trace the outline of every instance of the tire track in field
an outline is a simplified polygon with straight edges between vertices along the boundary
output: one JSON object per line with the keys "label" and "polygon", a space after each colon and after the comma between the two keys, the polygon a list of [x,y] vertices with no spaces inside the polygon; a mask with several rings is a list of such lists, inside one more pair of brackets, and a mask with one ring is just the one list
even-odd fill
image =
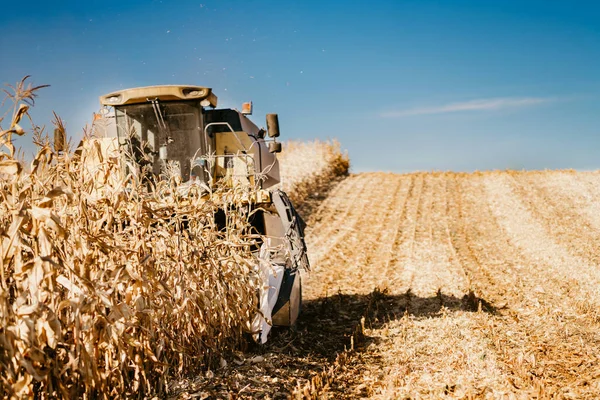
{"label": "tire track in field", "polygon": [[443,199],[445,212],[443,216],[445,237],[444,241],[450,249],[451,261],[451,266],[455,274],[463,277],[464,281],[464,291],[469,295],[473,295],[471,280],[471,276],[463,264],[454,243],[454,239],[456,232],[452,225],[452,221],[459,221],[462,217],[462,209],[461,202],[453,202],[454,196],[457,192],[457,174],[453,173],[445,173],[444,178],[444,188]]}
{"label": "tire track in field", "polygon": [[411,245],[410,257],[407,262],[412,272],[412,277],[410,285],[411,294],[423,298],[435,297],[439,287],[434,270],[436,261],[437,249],[432,249],[435,245],[433,241],[432,210],[434,198],[433,197],[434,184],[433,177],[427,173],[424,177],[422,190],[420,194],[417,210],[417,217],[414,232],[414,236]]}
{"label": "tire track in field", "polygon": [[394,210],[395,203],[394,198],[402,188],[402,180],[390,173],[383,184],[378,185],[371,190],[369,206],[362,210],[364,214],[358,225],[357,229],[349,242],[344,244],[342,253],[331,252],[328,257],[334,263],[339,263],[342,255],[346,255],[345,262],[347,268],[341,271],[335,284],[338,290],[345,293],[360,294],[368,294],[376,287],[381,287],[386,277],[376,273],[380,260],[379,248],[381,239],[386,237],[382,234],[386,228],[386,224]]}
{"label": "tire track in field", "polygon": [[488,203],[481,175],[454,174],[449,179],[449,187],[452,188],[448,204],[448,218],[452,245],[458,258],[470,281],[471,298],[481,303],[482,308],[492,308],[513,310],[525,306],[539,306],[540,302],[535,294],[543,290],[535,276],[531,276],[527,268],[529,262],[516,247],[510,244],[501,228],[496,221]]}
{"label": "tire track in field", "polygon": [[[510,189],[510,177],[506,174],[490,174],[483,178],[483,189],[487,196],[491,216],[487,216],[481,204],[482,196],[475,195],[477,203],[473,210],[473,217],[480,219],[475,224],[481,227],[496,219],[498,225],[484,228],[470,239],[482,243],[480,253],[480,265],[485,269],[486,257],[501,258],[513,267],[504,272],[501,268],[493,272],[497,278],[494,285],[482,290],[491,294],[500,286],[511,284],[511,279],[520,286],[519,292],[506,288],[509,311],[505,318],[488,321],[487,329],[495,344],[499,358],[514,375],[513,385],[528,396],[594,398],[600,391],[600,370],[598,366],[600,349],[600,337],[597,317],[582,308],[576,296],[587,295],[580,292],[575,281],[565,284],[564,280],[569,268],[570,255],[546,237],[543,228],[531,216],[515,194]],[[518,255],[508,249],[507,244],[518,250]],[[494,237],[494,232],[502,232],[500,236]],[[505,248],[494,249],[495,244]]]}
{"label": "tire track in field", "polygon": [[[332,218],[328,218],[308,229],[307,228],[306,241],[310,261],[314,271],[319,270],[322,258],[326,257],[328,252],[358,227],[356,225],[363,214],[370,201],[368,191],[373,189],[374,180],[376,181],[375,188],[379,183],[383,182],[383,178],[377,174],[373,174],[370,178],[365,175],[357,175],[347,179],[350,179],[347,190],[337,196],[341,202],[337,201],[323,209],[336,216]],[[343,211],[339,212],[341,205],[343,205]],[[341,184],[347,184],[345,179]]]}
{"label": "tire track in field", "polygon": [[487,203],[483,177],[468,177],[457,182],[453,198],[453,202],[458,210],[458,218],[450,219],[455,233],[453,243],[463,265],[470,274],[472,287],[477,296],[503,309],[499,315],[477,315],[480,330],[486,333],[493,346],[495,355],[506,379],[504,386],[510,388],[511,392],[529,397],[535,394],[535,384],[539,384],[536,376],[532,373],[535,363],[544,363],[549,360],[535,359],[535,353],[530,353],[531,349],[544,348],[545,344],[535,336],[536,329],[542,329],[546,332],[554,332],[553,323],[549,323],[551,328],[539,326],[541,321],[535,316],[551,314],[552,304],[544,298],[544,289],[539,286],[540,280],[528,267],[529,261],[523,257],[517,248],[509,243],[501,228],[497,223],[490,207]]}
{"label": "tire track in field", "polygon": [[512,187],[533,217],[541,223],[550,237],[573,256],[580,258],[584,262],[596,268],[600,265],[600,255],[597,250],[600,246],[600,231],[596,230],[578,211],[574,197],[559,196],[553,191],[548,190],[544,181],[551,180],[555,173],[549,172],[542,175],[537,172],[526,172],[513,175]]}
{"label": "tire track in field", "polygon": [[378,212],[371,220],[378,222],[366,221],[365,224],[372,225],[359,234],[363,235],[364,241],[360,240],[364,248],[358,254],[355,273],[351,274],[352,283],[355,287],[357,281],[360,281],[363,288],[370,292],[376,288],[382,288],[386,286],[387,278],[383,272],[383,268],[389,257],[389,248],[394,239],[394,230],[390,228],[398,217],[398,209],[401,210],[412,184],[412,178],[408,178],[395,174],[390,174],[388,183],[384,186],[389,187],[390,191],[386,188],[382,191],[383,197],[377,197],[376,201],[380,201],[380,208],[385,209],[385,213]]}
{"label": "tire track in field", "polygon": [[347,202],[347,198],[352,194],[357,191],[359,187],[363,187],[360,175],[352,175],[338,183],[336,187],[331,191],[327,197],[310,218],[308,229],[312,229],[313,226],[324,226],[331,230],[337,226],[332,222],[343,220],[348,212],[350,212],[352,204]]}
{"label": "tire track in field", "polygon": [[576,172],[576,179],[582,183],[586,188],[589,195],[596,201],[600,198],[600,171],[589,171],[585,172]]}
{"label": "tire track in field", "polygon": [[371,292],[374,286],[382,285],[383,279],[372,273],[375,268],[371,265],[372,259],[376,259],[379,235],[382,230],[387,217],[393,210],[393,198],[401,186],[401,180],[394,175],[388,174],[363,174],[366,190],[361,191],[361,195],[351,201],[355,201],[354,212],[350,213],[351,220],[345,221],[346,229],[333,240],[322,238],[317,230],[311,242],[322,247],[316,259],[319,269],[315,269],[309,278],[311,283],[307,292],[308,296],[321,296],[327,293],[331,294],[340,291],[347,293],[360,293],[365,294]]}
{"label": "tire track in field", "polygon": [[[310,218],[310,225],[307,226],[306,235],[307,246],[311,246],[312,231],[315,230],[319,233],[317,237],[324,241],[334,241],[343,232],[340,232],[353,212],[356,212],[355,201],[359,201],[362,197],[363,191],[367,190],[367,187],[363,181],[364,176],[360,175],[353,175],[340,182],[335,193],[330,194],[316,212],[314,217]],[[319,251],[323,252],[327,249],[328,243],[319,243],[319,245],[314,247],[314,253],[308,255],[313,259],[319,259]],[[354,201],[348,201],[349,198]]]}
{"label": "tire track in field", "polygon": [[[336,230],[311,230],[311,244],[328,246],[321,253],[322,268],[307,282],[312,297],[339,289],[362,297],[376,286],[388,289],[378,303],[374,319],[367,321],[364,333],[369,340],[359,351],[348,353],[346,364],[333,377],[334,397],[417,398],[597,398],[600,393],[600,320],[592,284],[585,281],[599,272],[586,271],[592,258],[577,257],[561,246],[560,241],[567,242],[566,230],[556,236],[548,228],[552,215],[560,224],[561,203],[549,202],[548,216],[538,215],[548,194],[535,180],[513,183],[508,173],[460,174],[382,174],[379,181],[369,173],[356,182],[365,185],[358,198],[344,199],[354,205],[369,205],[362,213],[350,212],[349,229],[333,241],[321,240],[319,234]],[[576,217],[566,203],[564,211]],[[337,198],[332,204],[343,205]],[[535,185],[527,190],[525,183]]]}
{"label": "tire track in field", "polygon": [[594,366],[599,357],[591,355],[598,351],[596,343],[590,347],[589,342],[598,343],[597,327],[595,321],[578,314],[578,305],[567,294],[556,289],[561,283],[559,279],[548,277],[547,268],[540,260],[527,258],[515,244],[510,241],[496,219],[491,208],[492,201],[485,201],[485,177],[469,176],[470,179],[461,179],[453,200],[461,210],[462,219],[452,218],[455,232],[454,243],[463,263],[471,275],[473,288],[481,297],[499,306],[505,304],[498,314],[483,318],[477,313],[480,327],[494,344],[496,355],[510,384],[506,386],[520,396],[545,398],[551,395],[583,397],[599,391],[590,384],[599,370]]}
{"label": "tire track in field", "polygon": [[381,359],[383,374],[378,380],[371,377],[375,398],[440,397],[448,395],[459,398],[473,396],[482,396],[500,392],[507,380],[496,360],[492,344],[478,327],[478,318],[486,318],[487,314],[482,314],[476,319],[469,310],[474,306],[463,299],[469,289],[468,279],[451,242],[448,217],[449,204],[447,182],[450,174],[437,174],[427,175],[419,215],[412,260],[415,266],[415,276],[406,315],[399,320],[393,320],[379,328],[368,331],[380,341],[377,351]]}
{"label": "tire track in field", "polygon": [[389,282],[387,286],[390,290],[392,294],[402,294],[407,293],[412,286],[413,281],[416,271],[414,263],[412,261],[416,234],[417,232],[420,205],[424,183],[424,174],[414,174],[415,181],[410,190],[402,212],[403,218],[398,229],[396,230],[397,234],[392,249],[392,253],[390,259],[388,272]]}
{"label": "tire track in field", "polygon": [[412,255],[412,262],[417,266],[411,287],[413,293],[422,297],[430,297],[439,293],[460,299],[468,292],[468,279],[455,258],[454,250],[449,241],[447,223],[446,174],[428,174],[425,178],[424,189],[422,193],[421,207],[416,227]]}
{"label": "tire track in field", "polygon": [[[600,269],[595,265],[588,264],[580,258],[573,256],[563,247],[558,244],[546,231],[542,223],[534,218],[532,214],[513,191],[514,179],[508,174],[491,174],[486,176],[484,183],[488,197],[491,201],[491,207],[502,228],[511,240],[529,259],[543,261],[545,272],[559,278],[562,283],[560,288],[571,296],[576,294],[600,307]],[[556,224],[564,224],[564,220],[558,220]]]}
{"label": "tire track in field", "polygon": [[454,174],[448,178],[451,191],[448,203],[448,220],[451,233],[451,242],[456,255],[469,278],[470,284],[470,289],[476,297],[492,303],[497,306],[502,307],[509,303],[514,302],[514,298],[522,299],[528,292],[524,289],[523,282],[517,278],[524,262],[521,258],[516,248],[508,246],[499,226],[494,222],[494,218],[483,196],[484,192],[480,177]]}
{"label": "tire track in field", "polygon": [[[381,183],[374,179],[375,174],[365,174],[372,183],[364,194],[368,199],[368,207],[364,207],[362,218],[356,222],[357,228],[327,252],[321,261],[325,273],[311,274],[309,284],[311,297],[321,296],[322,302],[326,304],[337,298],[345,300],[350,308],[362,304],[362,313],[370,313],[370,297],[377,289],[385,287],[388,280],[382,268],[389,253],[381,250],[392,246],[395,231],[388,229],[398,220],[398,209],[403,206],[412,185],[413,178],[394,174],[384,174]],[[353,367],[348,367],[348,374],[336,377],[335,381],[344,387],[344,394],[336,393],[335,397],[354,398],[364,393],[363,374],[356,375],[353,371],[381,371],[381,357],[377,354],[365,354],[358,359],[350,358],[348,362]],[[347,320],[351,316],[343,308],[338,311],[340,319]],[[355,322],[357,330],[361,325],[359,315]],[[351,346],[350,337],[346,346]],[[325,294],[330,297],[323,299]]]}
{"label": "tire track in field", "polygon": [[434,193],[434,199],[432,211],[433,241],[438,249],[437,256],[435,264],[438,283],[438,289],[441,293],[460,299],[467,294],[470,286],[469,279],[458,260],[454,249],[452,245],[449,231],[448,210],[448,181],[450,178],[449,174],[444,174],[436,177],[436,183]]}
{"label": "tire track in field", "polygon": [[593,193],[600,182],[593,183],[587,181],[586,177],[594,176],[587,172],[561,171],[553,171],[555,172],[530,173],[523,177],[536,188],[541,191],[543,196],[553,201],[554,204],[559,206],[563,204],[571,206],[570,213],[575,213],[581,218],[585,220],[584,223],[594,230],[600,232],[600,193]]}
{"label": "tire track in field", "polygon": [[386,272],[393,254],[394,249],[394,245],[397,239],[399,226],[404,217],[405,205],[414,186],[415,178],[413,175],[400,175],[394,174],[393,178],[396,189],[392,197],[389,201],[387,214],[382,224],[382,229],[379,235],[379,238],[376,243],[376,249],[372,252],[378,257],[371,262],[384,273]]}
{"label": "tire track in field", "polygon": [[[419,179],[420,175],[411,174],[405,176],[409,183],[406,192],[403,193],[401,200],[398,201],[395,208],[396,212],[394,220],[393,220],[388,223],[391,240],[386,245],[382,246],[382,253],[385,258],[383,265],[383,273],[389,277],[393,275],[391,267],[397,263],[397,258],[398,248],[402,239],[404,222],[407,216],[408,207],[407,206],[409,200],[413,195],[415,189],[416,183]],[[392,290],[392,288],[386,286],[385,290]]]}
{"label": "tire track in field", "polygon": [[574,184],[573,192],[575,192],[577,197],[580,201],[580,203],[578,203],[579,209],[587,218],[590,223],[595,229],[600,230],[600,171],[596,171],[592,172],[578,172],[573,174],[574,176],[573,180],[568,183],[564,189],[559,187],[557,191],[571,190],[570,186]]}

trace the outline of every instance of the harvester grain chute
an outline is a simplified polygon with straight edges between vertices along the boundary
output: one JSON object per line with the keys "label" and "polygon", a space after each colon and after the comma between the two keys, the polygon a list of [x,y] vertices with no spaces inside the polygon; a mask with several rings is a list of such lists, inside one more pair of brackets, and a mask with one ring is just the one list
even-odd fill
{"label": "harvester grain chute", "polygon": [[[301,308],[301,269],[310,269],[304,239],[304,223],[285,193],[275,187],[280,181],[277,153],[281,151],[281,143],[276,141],[279,134],[279,122],[276,114],[267,114],[267,130],[257,127],[246,115],[251,114],[252,103],[245,103],[242,112],[234,109],[217,109],[217,98],[208,87],[167,85],[136,88],[118,91],[99,97],[103,109],[94,118],[92,138],[81,144],[82,148],[94,141],[94,146],[101,149],[105,157],[128,158],[123,164],[125,170],[141,166],[146,173],[158,177],[164,174],[166,169],[177,177],[182,186],[197,184],[212,187],[219,183],[234,187],[241,185],[249,191],[247,206],[256,211],[251,224],[264,239],[259,251],[261,259],[269,258],[262,270],[266,289],[261,296],[259,317],[253,325],[263,343],[272,325],[291,326],[295,324]],[[273,248],[281,249],[274,253]]]}

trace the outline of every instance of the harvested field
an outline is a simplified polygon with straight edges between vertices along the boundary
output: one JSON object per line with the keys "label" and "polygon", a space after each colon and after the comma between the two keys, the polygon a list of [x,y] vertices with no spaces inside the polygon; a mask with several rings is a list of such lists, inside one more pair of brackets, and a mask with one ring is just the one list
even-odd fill
{"label": "harvested field", "polygon": [[600,395],[600,293],[598,196],[599,172],[550,171],[546,172],[433,173],[396,174],[374,173],[352,175],[335,186],[319,207],[306,216],[309,223],[307,239],[313,270],[304,280],[305,312],[296,332],[277,331],[266,347],[250,349],[209,379],[203,377],[188,383],[186,393],[226,396],[285,398],[292,392],[295,397],[324,398],[596,398]]}

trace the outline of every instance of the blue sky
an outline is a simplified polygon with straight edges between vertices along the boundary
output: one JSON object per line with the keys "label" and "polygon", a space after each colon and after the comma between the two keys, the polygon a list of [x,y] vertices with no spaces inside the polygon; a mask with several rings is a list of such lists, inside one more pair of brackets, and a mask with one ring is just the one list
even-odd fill
{"label": "blue sky", "polygon": [[[219,98],[221,106],[241,108],[242,101],[254,101],[254,121],[264,126],[264,113],[279,112],[283,139],[337,138],[350,153],[354,171],[474,170],[516,168],[536,169],[557,168],[600,169],[600,2],[554,1],[306,1],[290,2],[260,1],[107,1],[13,2],[2,4],[0,46],[0,81],[13,84],[28,73],[33,84],[51,84],[40,92],[33,115],[39,124],[48,124],[54,110],[65,119],[70,137],[80,138],[83,126],[99,108],[97,96],[122,88],[159,84],[196,84],[212,87]],[[32,152],[27,139],[19,139],[17,144]]]}

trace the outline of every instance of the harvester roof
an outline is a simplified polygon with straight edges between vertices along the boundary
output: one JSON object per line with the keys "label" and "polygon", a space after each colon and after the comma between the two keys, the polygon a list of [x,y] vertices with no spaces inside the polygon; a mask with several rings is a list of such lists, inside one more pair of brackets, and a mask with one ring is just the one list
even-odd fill
{"label": "harvester roof", "polygon": [[186,85],[160,85],[158,86],[151,86],[127,89],[114,92],[100,96],[100,104],[108,106],[114,106],[140,103],[144,103],[150,100],[157,99],[162,101],[183,100],[201,100],[204,106],[217,107],[217,96],[212,93],[212,89],[206,87]]}

